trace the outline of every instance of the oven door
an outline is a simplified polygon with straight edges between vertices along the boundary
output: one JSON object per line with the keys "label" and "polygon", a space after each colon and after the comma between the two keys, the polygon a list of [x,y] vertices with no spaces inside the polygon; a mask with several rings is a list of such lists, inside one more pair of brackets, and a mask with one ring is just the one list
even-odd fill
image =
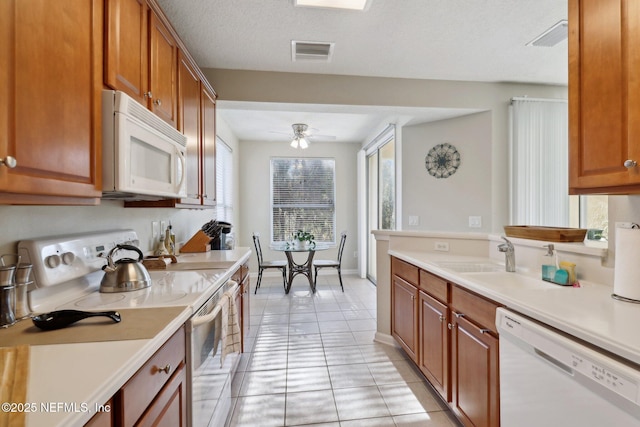
{"label": "oven door", "polygon": [[222,351],[221,332],[223,328],[221,298],[224,292],[238,292],[238,284],[233,281],[228,281],[223,288],[214,294],[190,320],[187,325],[188,354],[190,365],[188,372],[188,393],[191,409],[189,413],[189,425],[196,426],[224,426],[231,409],[231,383],[239,362],[239,353],[227,354],[222,364]]}

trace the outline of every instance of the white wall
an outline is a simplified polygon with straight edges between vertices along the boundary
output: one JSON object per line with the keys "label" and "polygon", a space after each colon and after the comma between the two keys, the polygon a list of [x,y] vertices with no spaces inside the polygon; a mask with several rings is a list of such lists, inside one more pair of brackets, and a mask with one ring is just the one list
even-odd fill
{"label": "white wall", "polygon": [[[403,128],[402,151],[403,163],[402,176],[403,181],[402,208],[403,216],[402,221],[404,230],[472,231],[491,232],[492,194],[491,172],[493,168],[491,130],[492,120],[490,111],[467,116]],[[432,146],[443,143],[449,143],[455,146],[461,157],[461,164],[455,173],[448,178],[437,179],[429,174],[425,167],[425,158]],[[468,217],[472,216],[482,216],[482,228],[468,228]],[[410,215],[419,216],[419,226],[410,226],[408,219]]]}
{"label": "white wall", "polygon": [[121,201],[103,201],[99,206],[0,206],[0,227],[3,231],[0,235],[0,253],[11,253],[16,251],[17,241],[46,236],[127,228],[133,228],[138,234],[141,250],[145,252],[153,249],[151,221],[170,220],[178,242],[186,241],[205,223],[214,218],[215,210],[174,209],[166,208],[124,208]]}
{"label": "white wall", "polygon": [[[295,73],[266,72],[219,69],[203,69],[204,73],[217,90],[220,100],[343,105],[363,105],[390,106],[389,114],[393,116],[393,107],[468,108],[491,112],[491,163],[494,167],[490,170],[491,180],[491,211],[489,219],[483,216],[483,224],[494,232],[502,232],[502,226],[508,223],[508,130],[509,126],[508,107],[511,98],[522,96],[567,99],[567,87],[511,83],[494,83],[404,79]],[[466,227],[458,231],[468,231]]]}
{"label": "white wall", "polygon": [[[261,244],[265,260],[285,259],[285,253],[269,250],[270,232],[270,158],[275,157],[323,157],[334,158],[336,162],[336,233],[346,230],[348,234],[342,262],[342,270],[356,270],[358,260],[352,256],[357,249],[357,228],[356,165],[357,153],[360,147],[356,144],[343,144],[332,142],[321,142],[313,143],[305,150],[294,149],[286,142],[240,141],[240,160],[242,167],[240,178],[240,227],[241,231],[239,244],[253,247],[252,232],[259,232],[261,236]],[[332,249],[316,253],[316,258],[333,259],[337,258],[337,249]],[[257,271],[257,257],[253,255],[250,266],[251,271]]]}

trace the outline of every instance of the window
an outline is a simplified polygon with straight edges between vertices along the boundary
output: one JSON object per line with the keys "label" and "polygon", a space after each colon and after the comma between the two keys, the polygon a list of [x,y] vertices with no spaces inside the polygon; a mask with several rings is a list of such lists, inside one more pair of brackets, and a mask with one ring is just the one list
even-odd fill
{"label": "window", "polygon": [[324,242],[335,243],[335,159],[307,158],[272,158],[271,163],[271,200],[272,242],[279,242],[291,240],[292,233],[300,229],[315,235],[315,242]]}
{"label": "window", "polygon": [[217,137],[216,144],[216,220],[223,221],[231,223],[233,212],[233,180],[232,173],[233,167],[232,150],[223,140]]}

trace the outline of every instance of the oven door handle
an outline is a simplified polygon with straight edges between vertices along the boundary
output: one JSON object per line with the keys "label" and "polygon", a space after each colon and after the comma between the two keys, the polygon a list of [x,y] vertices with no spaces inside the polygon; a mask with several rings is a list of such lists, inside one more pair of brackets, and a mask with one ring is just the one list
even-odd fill
{"label": "oven door handle", "polygon": [[204,324],[209,323],[215,319],[218,315],[221,310],[221,306],[220,305],[216,305],[212,311],[212,312],[206,315],[198,317],[193,318],[191,322],[191,324],[194,329]]}
{"label": "oven door handle", "polygon": [[[210,313],[203,316],[195,317],[191,320],[191,325],[193,329],[194,329],[202,325],[210,322],[214,320],[218,315],[222,308],[222,306],[218,303],[213,309]],[[238,283],[230,280],[231,288],[228,292],[232,292],[232,299],[236,296],[239,288]]]}

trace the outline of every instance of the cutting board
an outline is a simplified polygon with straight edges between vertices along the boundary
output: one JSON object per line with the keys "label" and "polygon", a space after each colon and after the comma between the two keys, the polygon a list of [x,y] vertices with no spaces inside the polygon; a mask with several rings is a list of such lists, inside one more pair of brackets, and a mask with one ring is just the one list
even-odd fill
{"label": "cutting board", "polygon": [[116,323],[107,318],[95,317],[82,320],[62,329],[50,331],[43,331],[37,328],[30,319],[23,320],[8,328],[0,330],[0,341],[3,346],[14,346],[23,344],[38,345],[45,345],[127,340],[144,339],[152,339],[185,310],[185,307],[161,307],[159,308],[141,308],[116,310],[121,314],[122,322]]}
{"label": "cutting board", "polygon": [[504,226],[505,233],[507,237],[512,237],[553,242],[581,242],[584,240],[587,230],[585,229],[553,227],[531,226]]}

